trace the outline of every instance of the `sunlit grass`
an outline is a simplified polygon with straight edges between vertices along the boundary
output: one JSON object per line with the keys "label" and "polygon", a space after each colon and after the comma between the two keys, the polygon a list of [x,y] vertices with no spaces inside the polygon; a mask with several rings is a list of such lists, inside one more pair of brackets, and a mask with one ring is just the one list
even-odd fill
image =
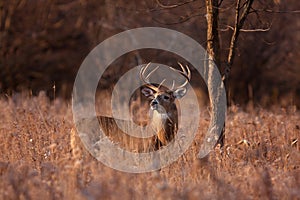
{"label": "sunlit grass", "polygon": [[[42,195],[44,199],[150,199],[256,199],[260,198],[289,199],[300,199],[300,149],[299,145],[300,133],[300,113],[294,109],[283,109],[277,108],[272,111],[261,109],[246,112],[235,106],[229,108],[226,126],[226,142],[222,154],[217,148],[206,160],[198,160],[197,156],[201,142],[201,135],[205,134],[206,130],[200,128],[195,140],[186,153],[175,162],[159,171],[141,174],[132,174],[120,172],[109,168],[99,162],[84,150],[76,133],[71,131],[74,127],[70,102],[57,99],[51,102],[42,92],[38,97],[29,97],[23,94],[0,99],[0,199],[40,199]],[[207,127],[209,123],[209,113],[203,111],[200,122],[200,127]]]}

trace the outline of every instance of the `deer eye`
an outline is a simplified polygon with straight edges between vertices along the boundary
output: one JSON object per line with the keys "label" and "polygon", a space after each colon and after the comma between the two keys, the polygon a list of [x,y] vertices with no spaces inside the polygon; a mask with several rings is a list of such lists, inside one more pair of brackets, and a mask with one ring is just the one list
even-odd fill
{"label": "deer eye", "polygon": [[165,95],[163,97],[164,100],[169,100],[171,98],[169,96]]}

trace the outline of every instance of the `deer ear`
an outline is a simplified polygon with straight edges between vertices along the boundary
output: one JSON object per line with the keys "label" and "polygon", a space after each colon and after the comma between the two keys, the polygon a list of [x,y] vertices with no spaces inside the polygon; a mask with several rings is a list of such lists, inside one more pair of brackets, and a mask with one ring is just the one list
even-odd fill
{"label": "deer ear", "polygon": [[186,94],[187,90],[186,88],[178,88],[180,89],[176,89],[173,94],[175,98],[179,99],[180,98],[181,98]]}
{"label": "deer ear", "polygon": [[144,88],[143,87],[141,91],[144,96],[148,97],[152,97],[153,95],[153,90],[149,89],[151,88],[145,87]]}

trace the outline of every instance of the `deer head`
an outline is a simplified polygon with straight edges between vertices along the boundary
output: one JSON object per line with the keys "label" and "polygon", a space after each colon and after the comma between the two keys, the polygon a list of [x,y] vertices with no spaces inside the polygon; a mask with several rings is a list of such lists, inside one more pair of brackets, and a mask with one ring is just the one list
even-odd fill
{"label": "deer head", "polygon": [[176,99],[180,99],[181,98],[185,95],[187,90],[186,87],[191,78],[190,68],[189,70],[188,66],[184,67],[182,64],[178,63],[182,70],[182,71],[175,69],[170,67],[170,69],[177,72],[183,76],[186,79],[184,83],[179,86],[175,88],[174,87],[174,82],[173,80],[173,85],[171,89],[169,89],[163,86],[162,85],[165,80],[162,81],[159,85],[157,84],[153,84],[149,82],[149,78],[158,67],[157,67],[153,70],[146,76],[145,77],[145,73],[150,64],[150,63],[141,69],[140,73],[140,77],[142,81],[146,84],[142,89],[142,94],[148,98],[151,99],[150,107],[152,110],[156,110],[157,112],[162,113],[169,111],[172,106],[172,105]]}

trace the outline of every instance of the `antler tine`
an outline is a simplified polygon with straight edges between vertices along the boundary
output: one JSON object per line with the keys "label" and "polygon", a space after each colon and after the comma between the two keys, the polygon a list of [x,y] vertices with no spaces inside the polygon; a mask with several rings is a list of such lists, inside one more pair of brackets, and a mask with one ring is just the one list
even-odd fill
{"label": "antler tine", "polygon": [[163,79],[163,80],[159,85],[157,88],[160,88],[162,85],[166,80],[167,79]]}
{"label": "antler tine", "polygon": [[181,63],[179,62],[177,62],[178,64],[181,68],[184,74],[188,74],[187,73],[185,69]]}
{"label": "antler tine", "polygon": [[163,80],[161,84],[160,83],[159,87],[157,87],[151,83],[150,84],[149,77],[160,67],[158,66],[154,69],[145,77],[145,73],[151,63],[151,62],[149,63],[141,69],[140,74],[140,79],[145,83],[149,85],[147,86],[153,90],[157,91],[158,89],[162,84],[165,80]]}
{"label": "antler tine", "polygon": [[173,79],[172,84],[171,90],[174,90],[175,84],[175,79],[174,81]]}
{"label": "antler tine", "polygon": [[152,70],[146,77],[147,80],[159,67],[160,66],[158,66]]}
{"label": "antler tine", "polygon": [[183,72],[183,73],[180,71],[178,71],[190,81],[191,77],[191,75],[189,67],[186,65],[185,67],[180,63],[178,61],[178,63],[181,68]]}
{"label": "antler tine", "polygon": [[142,67],[141,71],[140,72],[140,79],[145,83],[149,84],[149,81],[146,80],[144,76],[144,74],[146,70],[149,66],[151,63],[150,61],[146,66]]}
{"label": "antler tine", "polygon": [[185,86],[191,79],[191,73],[189,68],[186,64],[185,68],[181,63],[178,62],[179,66],[181,67],[182,71],[175,69],[171,67],[169,68],[179,73],[183,76],[185,77],[186,81],[181,85],[176,88],[181,88]]}

